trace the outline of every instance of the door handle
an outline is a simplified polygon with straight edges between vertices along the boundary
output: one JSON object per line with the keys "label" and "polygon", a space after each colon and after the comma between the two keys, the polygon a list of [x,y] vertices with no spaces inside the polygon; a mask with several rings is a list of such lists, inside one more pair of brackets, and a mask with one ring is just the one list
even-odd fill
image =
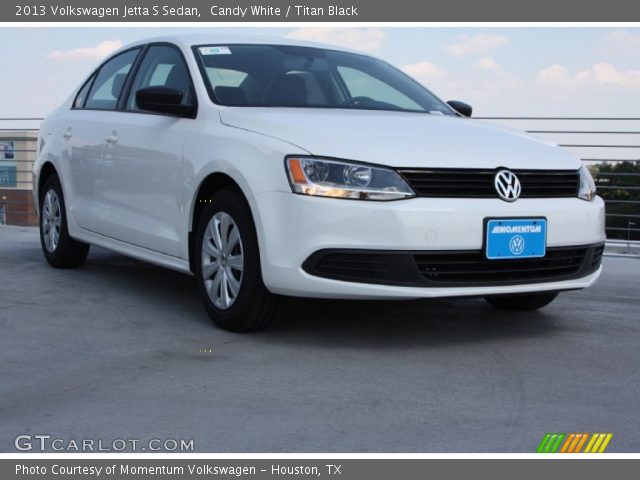
{"label": "door handle", "polygon": [[110,135],[106,137],[105,141],[108,143],[112,144],[116,144],[118,141],[118,137],[115,135]]}
{"label": "door handle", "polygon": [[70,139],[72,136],[71,128],[68,128],[63,134],[63,138],[68,139]]}

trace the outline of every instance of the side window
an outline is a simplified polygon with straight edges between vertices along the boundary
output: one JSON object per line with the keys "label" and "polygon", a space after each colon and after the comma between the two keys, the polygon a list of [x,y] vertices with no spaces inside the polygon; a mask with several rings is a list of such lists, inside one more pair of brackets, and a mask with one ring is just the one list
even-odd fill
{"label": "side window", "polygon": [[362,71],[352,68],[338,65],[337,69],[352,97],[366,96],[376,101],[388,103],[404,109],[424,111],[424,108],[419,105],[402,93],[386,83],[379,80]]}
{"label": "side window", "polygon": [[89,78],[78,93],[74,101],[72,109],[82,109],[84,106],[90,89],[94,79],[95,79],[95,74]]}
{"label": "side window", "polygon": [[116,56],[103,65],[97,75],[85,104],[85,108],[92,109],[115,109],[117,105],[118,99],[126,81],[127,75],[138,54],[141,49],[133,49]]}
{"label": "side window", "polygon": [[127,103],[126,110],[139,110],[136,104],[136,91],[149,87],[158,86],[166,87],[178,90],[183,93],[181,105],[189,105],[193,104],[192,92],[193,91],[190,78],[187,67],[180,52],[175,47],[160,46],[151,46],[147,51],[134,79]]}

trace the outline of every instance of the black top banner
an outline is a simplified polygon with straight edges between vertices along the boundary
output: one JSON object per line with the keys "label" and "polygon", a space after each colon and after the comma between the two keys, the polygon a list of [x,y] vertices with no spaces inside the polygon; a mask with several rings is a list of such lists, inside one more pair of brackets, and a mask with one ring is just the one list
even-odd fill
{"label": "black top banner", "polygon": [[0,2],[0,22],[632,22],[640,20],[640,8],[637,2],[626,0],[595,1],[591,0],[453,0],[436,1],[412,0],[210,0],[169,0],[147,1],[123,0],[16,0]]}

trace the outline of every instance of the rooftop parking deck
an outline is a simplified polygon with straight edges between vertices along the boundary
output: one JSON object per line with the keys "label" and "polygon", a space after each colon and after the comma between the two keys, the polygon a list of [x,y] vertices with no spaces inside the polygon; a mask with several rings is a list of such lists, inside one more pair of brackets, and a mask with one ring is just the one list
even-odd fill
{"label": "rooftop parking deck", "polygon": [[391,303],[294,300],[286,313],[267,332],[239,335],[219,330],[209,323],[190,277],[94,248],[84,266],[77,270],[54,270],[43,261],[36,228],[0,226],[0,452],[15,452],[14,437],[25,433],[77,439],[156,438],[193,439],[196,452],[332,452],[355,451],[388,452],[534,452],[546,431],[613,432],[607,452],[635,452],[640,448],[640,432],[634,419],[640,409],[640,258],[605,257],[603,277],[589,290],[566,292],[541,312],[517,314],[497,311],[477,299]]}

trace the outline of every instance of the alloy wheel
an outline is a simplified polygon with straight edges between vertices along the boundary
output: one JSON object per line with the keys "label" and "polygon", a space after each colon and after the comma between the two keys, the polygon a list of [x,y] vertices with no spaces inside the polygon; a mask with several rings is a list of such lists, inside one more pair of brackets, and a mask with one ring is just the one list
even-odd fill
{"label": "alloy wheel", "polygon": [[217,212],[210,220],[205,231],[202,246],[202,274],[208,296],[216,307],[222,310],[230,308],[235,302],[240,292],[243,275],[244,263],[242,239],[237,225],[231,216],[225,212]]}
{"label": "alloy wheel", "polygon": [[58,245],[60,239],[61,221],[61,208],[59,198],[55,190],[51,189],[47,191],[44,200],[42,210],[42,233],[46,249],[51,253],[55,251]]}

